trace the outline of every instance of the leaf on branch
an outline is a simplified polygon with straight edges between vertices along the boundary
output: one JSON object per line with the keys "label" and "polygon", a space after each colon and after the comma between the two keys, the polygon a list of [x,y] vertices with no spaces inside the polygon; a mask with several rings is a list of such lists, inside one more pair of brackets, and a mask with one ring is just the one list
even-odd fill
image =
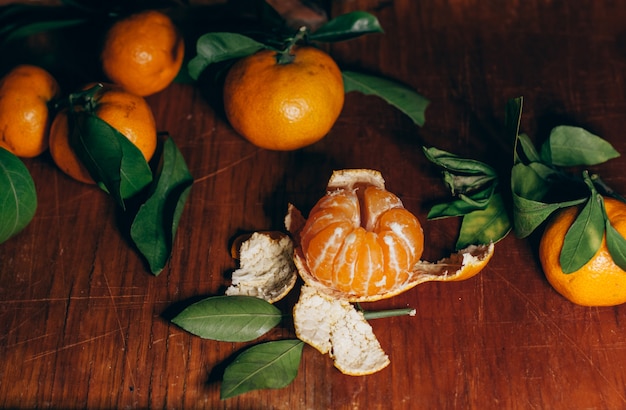
{"label": "leaf on branch", "polygon": [[600,247],[605,233],[605,220],[602,205],[603,199],[595,190],[592,183],[585,173],[585,181],[590,188],[591,194],[586,201],[586,203],[566,233],[560,256],[560,261],[561,267],[564,273],[571,273],[576,271],[586,264],[595,254]]}
{"label": "leaf on branch", "polygon": [[368,95],[372,95],[381,98],[411,118],[416,125],[423,126],[425,122],[425,111],[429,104],[429,100],[406,86],[397,82],[376,76],[350,71],[342,71],[345,93],[356,91]]}
{"label": "leaf on branch", "polygon": [[152,181],[152,173],[141,151],[121,133],[97,116],[86,111],[68,113],[70,132],[69,140],[72,148],[93,179],[115,199],[121,207],[125,209],[124,200],[133,196],[145,188]]}
{"label": "leaf on branch", "polygon": [[596,165],[621,156],[609,142],[593,134],[582,128],[562,125],[553,128],[547,141],[542,145],[541,152],[541,156],[544,162],[557,166],[565,167],[586,165],[587,166]]}
{"label": "leaf on branch", "polygon": [[494,194],[491,199],[486,209],[474,211],[464,216],[461,226],[459,237],[457,241],[456,248],[458,250],[474,244],[481,244],[496,243],[505,237],[511,229],[511,223],[501,194]]}
{"label": "leaf on branch", "polygon": [[376,33],[384,33],[377,18],[373,15],[367,12],[361,11],[353,11],[339,16],[329,21],[316,30],[316,31],[308,36],[310,40],[325,42],[333,42],[351,39],[365,34]]}
{"label": "leaf on branch", "polygon": [[235,33],[230,33],[221,32],[217,33],[208,33],[203,35],[197,40],[196,47],[197,55],[188,62],[189,75],[195,80],[199,78],[201,74],[209,65],[228,60],[240,58],[250,55],[266,47],[265,45],[249,37]]}

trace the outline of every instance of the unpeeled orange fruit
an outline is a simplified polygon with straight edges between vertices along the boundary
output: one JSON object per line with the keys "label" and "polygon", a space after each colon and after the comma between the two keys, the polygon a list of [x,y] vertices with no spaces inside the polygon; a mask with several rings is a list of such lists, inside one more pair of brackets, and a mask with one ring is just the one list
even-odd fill
{"label": "unpeeled orange fruit", "polygon": [[20,157],[34,157],[43,153],[48,147],[48,137],[51,119],[51,102],[60,96],[60,88],[54,77],[47,71],[37,66],[29,65],[19,65],[6,74],[0,81],[0,146]]}
{"label": "unpeeled orange fruit", "polygon": [[[155,120],[151,108],[143,97],[130,93],[118,85],[108,84],[101,84],[101,88],[96,91],[90,102],[92,113],[109,124],[123,135],[141,151],[146,161],[150,160],[156,150],[157,142],[157,134]],[[86,183],[94,183],[94,181],[71,147],[69,138],[70,134],[68,115],[68,109],[64,109],[55,116],[50,131],[50,153],[57,166],[65,173],[76,180]],[[83,107],[70,107],[69,109],[80,111],[86,109]],[[88,90],[95,85],[89,84],[83,88]]]}
{"label": "unpeeled orange fruit", "polygon": [[255,145],[265,149],[285,151],[298,149],[314,143],[326,136],[336,121],[343,107],[345,95],[342,76],[338,66],[328,54],[313,47],[294,47],[290,52],[288,61],[281,61],[285,54],[270,50],[263,50],[239,60],[229,71],[226,77],[224,87],[224,109],[229,122],[238,133]]}
{"label": "unpeeled orange fruit", "polygon": [[184,54],[184,41],[179,31],[168,15],[156,10],[147,10],[126,17],[116,22],[107,32],[101,54],[102,68],[107,77],[113,82],[122,86],[129,91],[141,96],[147,96],[163,90],[173,81],[182,66]]}
{"label": "unpeeled orange fruit", "polygon": [[[626,303],[626,272],[616,265],[608,250],[606,242],[606,234],[603,239],[600,247],[596,253],[585,265],[575,272],[567,274],[563,272],[559,261],[564,242],[565,235],[577,216],[578,208],[572,207],[560,211],[550,222],[543,234],[540,242],[539,253],[541,264],[547,279],[554,289],[571,302],[585,306],[612,306]],[[604,198],[605,207],[610,223],[622,236],[626,236],[626,203],[610,198]]]}

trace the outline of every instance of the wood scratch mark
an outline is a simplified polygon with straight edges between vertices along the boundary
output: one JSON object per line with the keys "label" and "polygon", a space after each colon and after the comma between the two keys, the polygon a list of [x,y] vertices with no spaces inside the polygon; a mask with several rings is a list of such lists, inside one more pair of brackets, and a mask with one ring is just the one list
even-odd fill
{"label": "wood scratch mark", "polygon": [[249,159],[256,155],[260,151],[258,149],[253,152],[237,160],[230,164],[204,176],[198,178],[194,180],[194,183],[202,182],[215,176]]}
{"label": "wood scratch mark", "polygon": [[104,338],[112,334],[119,332],[119,329],[114,330],[110,331],[98,336],[97,336],[84,340],[74,343],[66,345],[60,348],[49,350],[35,355],[30,358],[24,360],[28,362],[36,360],[46,356],[60,352],[66,350],[88,343],[92,342],[99,339]]}
{"label": "wood scratch mark", "polygon": [[126,295],[112,295],[109,293],[108,295],[100,296],[72,296],[68,298],[39,298],[35,299],[13,300],[3,300],[2,302],[4,305],[9,304],[34,304],[43,303],[58,302],[77,301],[104,300],[108,300],[112,298],[123,300],[125,299],[142,298],[142,299],[146,297],[146,294]]}
{"label": "wood scratch mark", "polygon": [[612,384],[605,374],[594,362],[592,357],[586,353],[574,339],[561,329],[557,322],[550,318],[550,316],[542,311],[527,295],[505,278],[500,272],[496,271],[495,274],[499,276],[501,280],[505,283],[527,303],[532,309],[532,313],[541,323],[545,324],[565,340],[570,343],[583,359],[587,361],[589,364],[606,383],[606,385],[610,386],[621,399],[624,402],[626,402],[626,397],[621,389]]}
{"label": "wood scratch mark", "polygon": [[[118,309],[115,300],[115,298],[112,293],[106,273],[103,272],[104,281],[108,290],[113,309],[118,326],[118,329],[121,337],[122,343],[123,348],[126,353],[127,347],[126,339],[119,315]],[[126,355],[124,355],[124,360],[128,368],[131,385],[132,386],[136,385],[133,372],[130,364],[128,360]]]}

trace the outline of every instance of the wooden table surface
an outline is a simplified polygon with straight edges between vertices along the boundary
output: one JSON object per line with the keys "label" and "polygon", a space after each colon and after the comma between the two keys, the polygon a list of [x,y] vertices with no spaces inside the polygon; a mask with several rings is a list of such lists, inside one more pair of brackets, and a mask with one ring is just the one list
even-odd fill
{"label": "wooden table surface", "polygon": [[[169,132],[183,154],[195,181],[181,221],[170,262],[158,277],[152,276],[119,227],[117,206],[100,190],[73,181],[57,170],[48,155],[25,161],[36,183],[40,206],[28,228],[0,246],[0,408],[27,408],[388,409],[616,409],[626,407],[626,306],[595,308],[577,306],[557,294],[545,280],[537,258],[537,238],[520,239],[511,234],[496,245],[496,254],[481,275],[460,283],[425,283],[397,297],[367,305],[368,310],[412,306],[418,315],[377,320],[371,323],[392,364],[377,374],[361,377],[345,376],[333,367],[332,360],[306,345],[296,380],[284,389],[254,391],[225,401],[219,398],[220,380],[226,362],[250,343],[214,342],[194,336],[169,322],[174,311],[204,297],[222,294],[236,263],[229,253],[229,243],[238,232],[283,228],[282,221],[289,201],[306,212],[321,195],[332,170],[347,168],[380,169],[388,186],[423,222],[426,240],[425,259],[434,261],[451,253],[458,235],[459,219],[428,221],[425,217],[432,203],[448,197],[439,172],[422,154],[422,146],[433,146],[487,162],[505,172],[512,164],[511,143],[502,131],[506,100],[523,95],[525,102],[521,128],[537,142],[556,124],[580,125],[610,141],[619,152],[626,152],[626,24],[626,3],[586,0],[572,2],[541,0],[489,2],[477,0],[345,0],[332,3],[330,17],[354,10],[366,10],[377,16],[385,32],[333,45],[328,49],[342,67],[356,69],[401,81],[431,100],[423,129],[416,126],[403,114],[376,97],[348,93],[343,112],[328,136],[317,144],[294,152],[273,152],[254,147],[236,134],[194,84],[176,83],[148,99],[160,130]],[[619,192],[626,193],[625,157],[594,167]],[[294,337],[287,324],[265,335],[261,341]]]}

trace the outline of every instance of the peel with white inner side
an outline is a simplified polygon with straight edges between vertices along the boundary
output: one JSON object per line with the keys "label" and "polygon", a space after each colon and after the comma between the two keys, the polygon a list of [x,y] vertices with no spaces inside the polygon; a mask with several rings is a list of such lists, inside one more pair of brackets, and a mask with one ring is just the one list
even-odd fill
{"label": "peel with white inner side", "polygon": [[300,297],[293,310],[294,325],[297,337],[315,348],[323,354],[328,353],[334,360],[334,365],[344,374],[356,376],[371,374],[379,371],[386,367],[390,362],[373,332],[372,328],[361,312],[356,310],[354,306],[346,300],[334,298],[316,288],[304,285],[301,291]]}
{"label": "peel with white inner side", "polygon": [[297,278],[297,272],[293,260],[293,242],[288,235],[283,234],[255,232],[246,240],[241,243],[239,250],[240,267],[232,273],[232,285],[227,288],[226,295],[241,295],[252,296],[264,299],[269,302],[273,303],[283,298],[295,285]]}

